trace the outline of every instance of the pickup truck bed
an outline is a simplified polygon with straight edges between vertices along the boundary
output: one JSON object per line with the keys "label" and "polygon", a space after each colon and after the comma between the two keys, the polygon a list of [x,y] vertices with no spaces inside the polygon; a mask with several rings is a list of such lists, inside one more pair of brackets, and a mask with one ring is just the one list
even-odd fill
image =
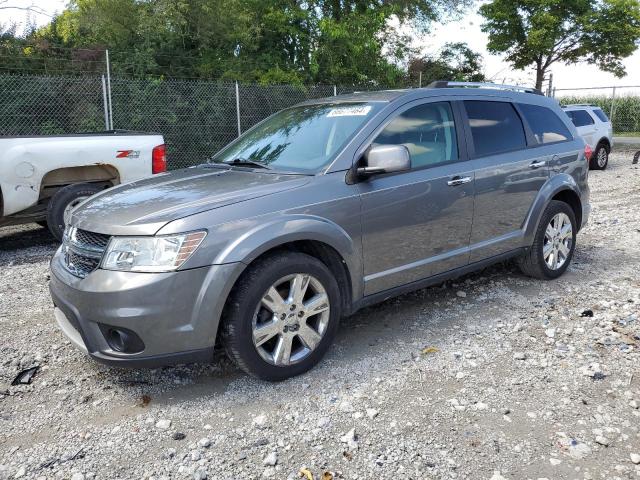
{"label": "pickup truck bed", "polygon": [[141,179],[166,170],[166,162],[164,142],[162,135],[115,130],[96,133],[84,133],[54,136],[22,136],[0,137],[0,226],[30,222],[46,223],[54,235],[60,240],[64,227],[64,217],[76,206],[92,194],[115,185]]}

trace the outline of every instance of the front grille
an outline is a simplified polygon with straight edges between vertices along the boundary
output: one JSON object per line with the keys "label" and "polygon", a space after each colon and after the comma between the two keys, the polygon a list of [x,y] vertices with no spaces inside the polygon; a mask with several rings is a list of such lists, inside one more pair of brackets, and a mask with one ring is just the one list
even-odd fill
{"label": "front grille", "polygon": [[103,234],[96,233],[78,229],[76,231],[76,238],[78,243],[88,245],[105,249],[108,243],[110,236]]}
{"label": "front grille", "polygon": [[64,263],[69,272],[78,277],[83,278],[98,268],[110,238],[110,236],[78,229],[74,227],[71,227],[65,231],[63,241]]}

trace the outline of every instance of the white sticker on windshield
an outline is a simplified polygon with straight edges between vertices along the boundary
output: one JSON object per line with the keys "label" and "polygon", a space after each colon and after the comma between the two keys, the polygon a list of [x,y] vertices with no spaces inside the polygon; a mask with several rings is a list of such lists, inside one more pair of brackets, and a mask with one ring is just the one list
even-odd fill
{"label": "white sticker on windshield", "polygon": [[371,109],[371,105],[366,105],[364,106],[357,106],[341,107],[332,109],[327,115],[327,117],[354,116],[365,116],[369,113]]}

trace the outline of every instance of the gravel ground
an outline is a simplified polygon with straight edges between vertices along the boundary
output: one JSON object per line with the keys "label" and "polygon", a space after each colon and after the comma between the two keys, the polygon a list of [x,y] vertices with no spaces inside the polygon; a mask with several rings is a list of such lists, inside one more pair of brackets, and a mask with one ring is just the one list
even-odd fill
{"label": "gravel ground", "polygon": [[[148,370],[120,370],[99,365],[74,349],[54,325],[48,290],[48,262],[56,247],[44,229],[34,226],[0,230],[0,478],[111,479],[183,478],[238,479],[266,478],[425,479],[456,478],[491,479],[589,479],[640,478],[640,273],[640,169],[626,156],[613,155],[607,172],[590,172],[593,211],[590,223],[579,235],[574,263],[561,279],[542,283],[525,277],[511,264],[502,264],[444,285],[406,295],[360,312],[343,322],[336,343],[322,363],[306,375],[274,385],[244,376],[221,355],[212,364]],[[30,385],[10,386],[18,371],[36,365],[40,368]]]}

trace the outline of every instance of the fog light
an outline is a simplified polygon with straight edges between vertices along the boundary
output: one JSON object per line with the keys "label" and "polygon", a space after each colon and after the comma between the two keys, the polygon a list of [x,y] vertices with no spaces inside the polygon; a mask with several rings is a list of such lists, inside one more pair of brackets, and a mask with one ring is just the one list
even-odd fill
{"label": "fog light", "polygon": [[115,351],[123,353],[138,353],[144,350],[144,344],[138,335],[134,332],[128,329],[121,327],[116,327],[100,324],[100,328],[110,348]]}

